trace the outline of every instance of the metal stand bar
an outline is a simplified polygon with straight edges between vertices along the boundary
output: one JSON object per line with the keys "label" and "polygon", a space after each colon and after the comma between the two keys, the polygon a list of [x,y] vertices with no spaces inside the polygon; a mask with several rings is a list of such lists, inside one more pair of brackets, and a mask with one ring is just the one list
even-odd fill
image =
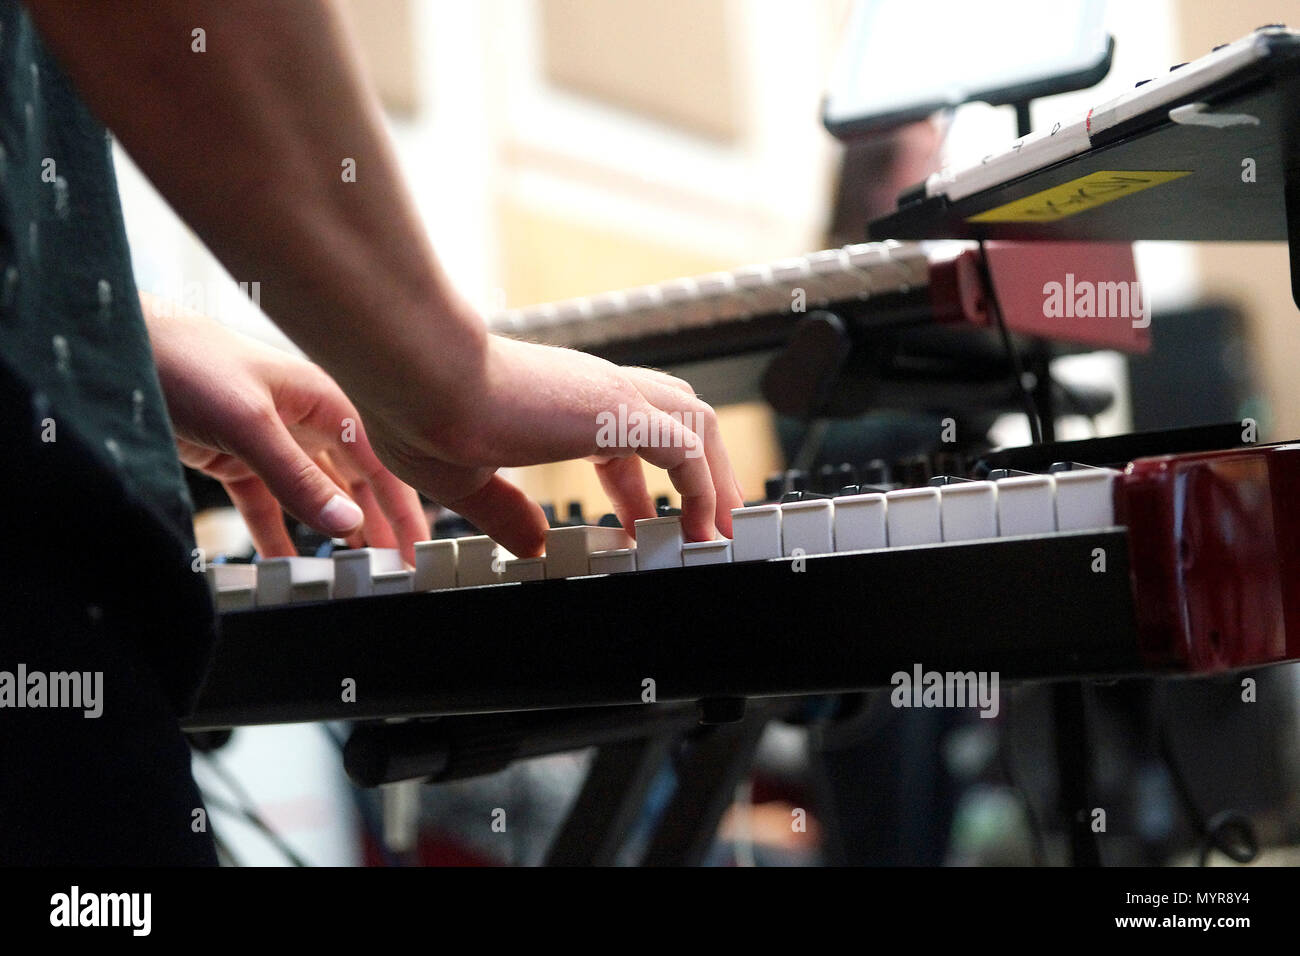
{"label": "metal stand bar", "polygon": [[662,735],[646,739],[610,744],[599,749],[584,783],[563,827],[548,851],[546,866],[606,866],[614,863],[645,805],[650,788],[677,740],[676,735]]}
{"label": "metal stand bar", "polygon": [[703,861],[714,843],[721,818],[732,802],[737,785],[750,770],[763,731],[771,716],[771,711],[753,706],[751,715],[736,723],[715,727],[695,743],[678,766],[678,787],[659,825],[642,861],[642,866],[696,866]]}

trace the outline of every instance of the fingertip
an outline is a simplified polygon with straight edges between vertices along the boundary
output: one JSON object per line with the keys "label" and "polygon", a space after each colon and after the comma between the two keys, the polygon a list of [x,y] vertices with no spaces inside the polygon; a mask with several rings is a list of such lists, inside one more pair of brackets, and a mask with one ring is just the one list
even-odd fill
{"label": "fingertip", "polygon": [[365,519],[361,507],[344,495],[335,493],[318,513],[314,525],[318,531],[338,537],[346,536],[360,527]]}
{"label": "fingertip", "polygon": [[682,497],[682,527],[685,538],[690,541],[708,541],[716,538],[714,508],[713,502],[702,498]]}

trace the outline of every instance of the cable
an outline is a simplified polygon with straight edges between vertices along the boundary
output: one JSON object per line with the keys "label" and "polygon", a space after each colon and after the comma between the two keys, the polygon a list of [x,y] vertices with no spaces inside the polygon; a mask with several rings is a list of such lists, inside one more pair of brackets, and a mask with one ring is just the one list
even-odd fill
{"label": "cable", "polygon": [[1025,374],[1018,350],[1014,347],[991,275],[984,240],[980,240],[980,251],[979,268],[983,282],[988,292],[989,301],[988,305],[996,324],[1014,376],[1016,390],[1020,393],[1029,425],[1033,444],[1042,444],[1043,440],[1042,420],[1031,390],[1025,385]]}
{"label": "cable", "polygon": [[1231,810],[1221,811],[1207,821],[1195,800],[1181,764],[1174,751],[1172,738],[1166,717],[1166,694],[1162,684],[1156,683],[1155,718],[1157,729],[1159,753],[1167,768],[1172,782],[1192,827],[1201,839],[1199,863],[1202,867],[1208,866],[1212,852],[1216,849],[1238,864],[1248,864],[1256,858],[1259,852],[1259,844],[1250,820],[1241,813]]}
{"label": "cable", "polygon": [[211,754],[199,752],[200,756],[235,797],[235,803],[205,794],[203,799],[216,807],[243,818],[263,835],[293,866],[306,867],[306,863],[274,830],[269,824],[255,809],[255,803],[233,775]]}

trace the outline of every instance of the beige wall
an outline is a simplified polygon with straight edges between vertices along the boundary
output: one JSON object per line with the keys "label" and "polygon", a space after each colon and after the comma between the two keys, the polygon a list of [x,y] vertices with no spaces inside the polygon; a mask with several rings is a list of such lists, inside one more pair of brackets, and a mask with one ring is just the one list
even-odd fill
{"label": "beige wall", "polygon": [[[1287,247],[1279,243],[1199,243],[1196,252],[1204,296],[1223,298],[1240,305],[1247,315],[1254,367],[1269,404],[1272,418],[1267,424],[1266,438],[1280,440],[1300,437],[1300,313],[1291,298]],[[1263,24],[1289,22],[1295,28],[1300,6],[1290,0],[1179,0],[1175,5],[1181,60],[1189,60],[1207,53],[1214,45],[1238,39]]]}

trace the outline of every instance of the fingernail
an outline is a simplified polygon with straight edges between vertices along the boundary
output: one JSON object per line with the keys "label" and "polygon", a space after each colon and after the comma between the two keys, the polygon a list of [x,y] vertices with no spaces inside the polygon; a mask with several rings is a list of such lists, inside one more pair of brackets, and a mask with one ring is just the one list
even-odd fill
{"label": "fingernail", "polygon": [[334,534],[341,534],[349,532],[358,527],[363,522],[363,513],[357,504],[342,495],[336,493],[321,510],[317,519],[321,529]]}

